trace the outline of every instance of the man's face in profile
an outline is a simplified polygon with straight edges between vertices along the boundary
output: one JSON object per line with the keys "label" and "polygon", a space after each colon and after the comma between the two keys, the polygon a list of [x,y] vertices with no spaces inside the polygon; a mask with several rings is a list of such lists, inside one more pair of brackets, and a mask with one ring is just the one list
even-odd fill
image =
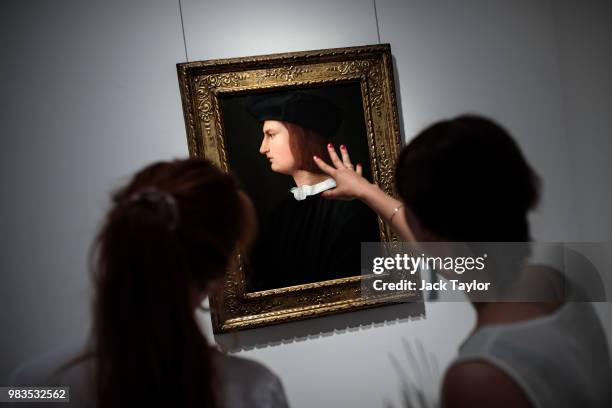
{"label": "man's face in profile", "polygon": [[281,121],[271,120],[265,120],[263,126],[263,139],[259,149],[260,153],[266,156],[270,162],[272,171],[283,174],[292,175],[296,170],[297,162],[290,147],[290,134],[288,129]]}

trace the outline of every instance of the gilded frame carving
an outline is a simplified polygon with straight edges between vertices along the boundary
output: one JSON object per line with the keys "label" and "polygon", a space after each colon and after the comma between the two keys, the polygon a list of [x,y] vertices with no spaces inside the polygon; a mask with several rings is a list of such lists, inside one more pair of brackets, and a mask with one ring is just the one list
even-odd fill
{"label": "gilded frame carving", "polygon": [[[352,81],[360,82],[373,180],[386,192],[394,196],[393,172],[400,145],[400,137],[390,44],[297,52],[176,64],[178,76],[190,155],[209,159],[225,171],[229,171],[219,100],[220,93],[292,86],[324,85]],[[228,272],[222,292],[210,299],[214,333],[221,333],[257,327],[380,305],[392,301],[421,298],[419,294],[361,297],[361,279],[367,279],[358,276],[258,292],[246,293],[246,283],[241,259],[239,254],[237,266]],[[394,233],[379,219],[382,241],[397,241]]]}

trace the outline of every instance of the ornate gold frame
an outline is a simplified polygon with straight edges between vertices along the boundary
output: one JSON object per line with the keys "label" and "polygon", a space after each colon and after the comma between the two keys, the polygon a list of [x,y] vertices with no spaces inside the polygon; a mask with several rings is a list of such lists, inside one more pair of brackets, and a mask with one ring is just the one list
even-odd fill
{"label": "ornate gold frame", "polygon": [[[400,145],[400,135],[393,76],[390,44],[365,46],[297,52],[176,64],[177,68],[190,155],[209,159],[225,171],[229,170],[218,97],[221,93],[282,87],[329,84],[351,81],[360,81],[373,178],[385,192],[394,195],[393,172]],[[361,280],[359,276],[253,293],[245,293],[246,282],[239,254],[238,267],[228,271],[222,294],[211,297],[213,332],[220,333],[245,329],[379,305],[393,301],[421,298],[419,294],[361,297]],[[397,239],[387,225],[379,219],[382,241],[393,241]]]}

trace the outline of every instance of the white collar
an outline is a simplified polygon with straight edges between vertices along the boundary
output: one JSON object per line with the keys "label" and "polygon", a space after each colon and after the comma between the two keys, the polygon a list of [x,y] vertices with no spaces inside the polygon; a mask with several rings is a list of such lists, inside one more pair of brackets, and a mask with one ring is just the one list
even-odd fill
{"label": "white collar", "polygon": [[329,189],[336,187],[336,183],[333,178],[329,178],[325,180],[314,185],[303,185],[298,187],[294,187],[290,190],[293,194],[295,199],[299,201],[304,200],[307,196],[314,195],[318,194]]}

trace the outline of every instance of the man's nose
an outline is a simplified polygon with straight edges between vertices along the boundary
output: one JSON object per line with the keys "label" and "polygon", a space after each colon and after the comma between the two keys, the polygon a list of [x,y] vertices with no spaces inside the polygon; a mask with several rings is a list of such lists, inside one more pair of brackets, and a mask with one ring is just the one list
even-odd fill
{"label": "man's nose", "polygon": [[261,143],[260,148],[259,150],[261,154],[266,154],[266,153],[268,149],[265,136],[264,136]]}

